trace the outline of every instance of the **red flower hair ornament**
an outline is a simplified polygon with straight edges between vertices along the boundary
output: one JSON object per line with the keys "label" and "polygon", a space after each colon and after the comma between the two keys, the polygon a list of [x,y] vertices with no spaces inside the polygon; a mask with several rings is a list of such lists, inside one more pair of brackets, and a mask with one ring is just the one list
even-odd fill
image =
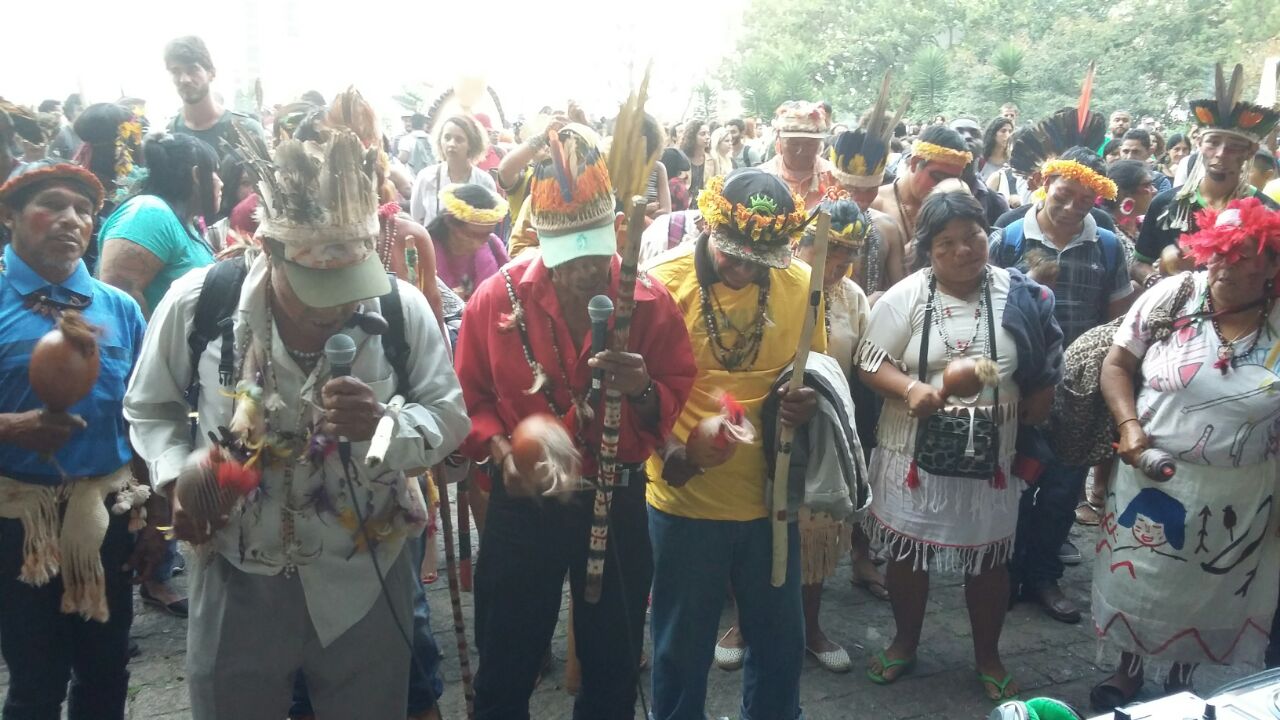
{"label": "red flower hair ornament", "polygon": [[1195,262],[1196,266],[1203,266],[1216,257],[1233,264],[1242,258],[1242,248],[1248,243],[1255,243],[1258,254],[1268,249],[1280,256],[1280,211],[1268,209],[1255,196],[1231,201],[1225,210],[1204,209],[1195,214],[1198,232],[1182,236],[1179,243],[1184,254]]}

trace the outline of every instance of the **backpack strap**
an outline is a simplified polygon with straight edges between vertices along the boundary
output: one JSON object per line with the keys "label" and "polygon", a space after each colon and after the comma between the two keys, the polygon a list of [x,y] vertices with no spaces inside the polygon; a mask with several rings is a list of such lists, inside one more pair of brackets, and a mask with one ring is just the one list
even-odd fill
{"label": "backpack strap", "polygon": [[410,348],[407,338],[402,303],[397,279],[394,274],[389,274],[391,289],[387,294],[379,298],[381,313],[388,324],[388,330],[381,337],[386,358],[392,366],[396,381],[396,394],[405,396],[409,388],[409,376],[408,367]]}
{"label": "backpack strap", "polygon": [[1019,219],[1011,223],[1002,230],[999,248],[1000,255],[998,264],[1003,267],[1014,267],[1021,260],[1023,252],[1024,228],[1024,219]]}
{"label": "backpack strap", "polygon": [[198,362],[211,340],[219,337],[223,340],[219,365],[219,380],[223,387],[231,387],[234,382],[235,365],[234,314],[240,300],[240,290],[248,271],[246,260],[242,255],[210,266],[198,298],[188,337],[191,375],[188,385],[188,398],[194,408],[198,394]]}

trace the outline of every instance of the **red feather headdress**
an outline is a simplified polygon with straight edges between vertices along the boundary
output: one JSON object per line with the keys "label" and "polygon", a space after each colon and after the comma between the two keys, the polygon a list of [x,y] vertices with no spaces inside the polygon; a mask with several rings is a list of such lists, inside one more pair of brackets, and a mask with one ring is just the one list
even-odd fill
{"label": "red feather headdress", "polygon": [[1268,249],[1280,255],[1280,211],[1269,210],[1255,196],[1231,201],[1226,209],[1220,212],[1212,209],[1201,210],[1196,215],[1197,233],[1184,235],[1180,240],[1180,245],[1184,253],[1198,265],[1204,265],[1216,257],[1221,257],[1229,263],[1237,262],[1242,256],[1242,249],[1246,243],[1256,243],[1258,254]]}

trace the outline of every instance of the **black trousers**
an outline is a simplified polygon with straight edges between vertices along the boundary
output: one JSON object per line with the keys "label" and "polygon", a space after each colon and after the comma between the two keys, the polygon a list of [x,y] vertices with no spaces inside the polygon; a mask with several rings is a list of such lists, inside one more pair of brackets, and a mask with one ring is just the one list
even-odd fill
{"label": "black trousers", "polygon": [[101,551],[109,616],[107,623],[81,619],[79,615],[60,612],[63,586],[60,576],[42,587],[33,587],[18,580],[23,561],[23,531],[20,520],[0,519],[0,650],[8,668],[10,683],[3,709],[3,720],[59,720],[70,682],[69,720],[124,720],[129,674],[127,669],[129,633],[133,617],[131,573],[123,569],[132,551],[133,537],[128,531],[128,516],[112,515]]}
{"label": "black trousers", "polygon": [[573,600],[576,649],[582,668],[582,687],[576,699],[573,716],[577,720],[629,720],[634,717],[646,608],[645,604],[654,566],[648,535],[643,475],[637,472],[630,486],[613,491],[603,593],[597,605],[582,599],[595,492],[581,492],[559,497],[508,497],[499,478],[495,479],[475,575],[475,631],[479,660],[475,681],[477,719],[521,720],[529,717],[529,699],[559,616],[564,579],[568,572]]}

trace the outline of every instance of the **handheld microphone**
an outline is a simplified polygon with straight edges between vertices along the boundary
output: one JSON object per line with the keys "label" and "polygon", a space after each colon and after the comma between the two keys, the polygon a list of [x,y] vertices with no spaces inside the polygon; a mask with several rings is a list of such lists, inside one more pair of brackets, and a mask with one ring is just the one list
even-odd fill
{"label": "handheld microphone", "polygon": [[[590,352],[592,357],[605,350],[608,331],[608,321],[614,310],[614,305],[611,299],[606,295],[601,294],[591,298],[587,309],[591,324],[591,331],[592,339]],[[596,368],[593,372],[590,392],[588,398],[588,403],[594,405],[599,401],[602,385],[604,372],[602,368]]]}
{"label": "handheld microphone", "polygon": [[[330,337],[325,343],[324,354],[331,367],[331,378],[350,376],[353,362],[357,353],[357,347],[354,340],[348,335],[339,332]],[[351,448],[350,441],[344,437],[339,437],[339,456],[345,468],[349,466],[351,461]]]}

